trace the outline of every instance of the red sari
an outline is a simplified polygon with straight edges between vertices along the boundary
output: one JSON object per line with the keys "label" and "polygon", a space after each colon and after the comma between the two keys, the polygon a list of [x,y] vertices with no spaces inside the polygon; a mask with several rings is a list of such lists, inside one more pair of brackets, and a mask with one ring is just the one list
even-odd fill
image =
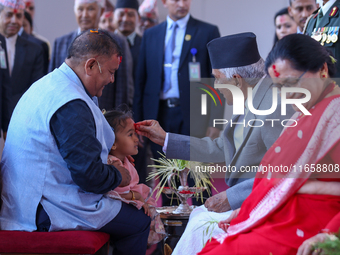
{"label": "red sari", "polygon": [[[243,204],[237,218],[232,221],[227,233],[215,237],[199,254],[205,255],[220,254],[271,254],[275,255],[282,254],[296,254],[298,247],[307,239],[315,235],[322,229],[327,228],[336,232],[340,227],[339,223],[340,211],[340,196],[299,194],[297,192],[309,178],[316,178],[321,181],[333,181],[340,182],[340,102],[340,96],[336,95],[322,100],[310,110],[311,116],[302,116],[299,112],[294,115],[298,123],[297,127],[288,127],[279,138],[267,152],[262,161],[254,183],[253,191]],[[321,173],[317,172],[321,166]],[[314,168],[314,173],[310,170]],[[323,167],[326,172],[322,172]]]}

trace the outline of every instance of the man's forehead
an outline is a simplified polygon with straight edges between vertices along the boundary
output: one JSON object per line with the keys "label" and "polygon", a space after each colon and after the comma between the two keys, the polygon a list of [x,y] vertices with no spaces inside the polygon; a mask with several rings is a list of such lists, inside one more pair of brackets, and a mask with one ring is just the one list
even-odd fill
{"label": "man's forehead", "polygon": [[315,0],[292,0],[292,7],[299,7],[312,6],[316,6],[316,4]]}
{"label": "man's forehead", "polygon": [[119,13],[123,13],[123,12],[127,13],[131,13],[132,12],[137,13],[137,11],[135,9],[131,8],[116,8],[116,10],[115,11]]}
{"label": "man's forehead", "polygon": [[17,9],[5,6],[4,11],[6,13],[15,13],[13,14],[19,13],[23,14],[24,12],[24,10],[22,9]]}
{"label": "man's forehead", "polygon": [[91,3],[81,3],[75,4],[75,8],[80,8],[80,7],[84,8],[91,7],[99,7],[97,3],[95,2]]}
{"label": "man's forehead", "polygon": [[119,57],[117,53],[116,53],[109,57],[107,56],[98,57],[101,58],[101,61],[106,62],[107,62],[107,63],[110,67],[115,68],[115,66],[118,62],[119,65],[120,59],[120,55]]}

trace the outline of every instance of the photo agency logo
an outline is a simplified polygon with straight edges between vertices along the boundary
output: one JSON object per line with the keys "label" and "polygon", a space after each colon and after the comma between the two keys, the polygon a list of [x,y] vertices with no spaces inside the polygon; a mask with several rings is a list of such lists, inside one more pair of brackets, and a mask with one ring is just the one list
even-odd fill
{"label": "photo agency logo", "polygon": [[[233,100],[232,110],[233,116],[244,116],[250,112],[256,118],[250,119],[246,123],[244,117],[242,122],[233,122],[233,120],[219,119],[214,119],[213,128],[217,125],[223,125],[229,123],[231,127],[237,124],[243,124],[244,126],[255,127],[262,127],[265,123],[265,121],[271,122],[273,128],[275,122],[281,122],[282,127],[293,127],[297,126],[297,121],[293,119],[286,119],[282,121],[278,119],[257,119],[256,116],[268,116],[275,112],[279,104],[278,98],[280,97],[281,113],[282,117],[287,115],[287,106],[292,105],[293,106],[305,115],[311,115],[311,113],[302,105],[311,99],[311,93],[307,89],[294,87],[282,87],[280,90],[276,87],[272,87],[272,106],[268,109],[256,109],[254,106],[254,100],[253,96],[254,92],[254,88],[248,87],[247,91],[248,95],[246,99],[241,89],[234,85],[226,84],[215,84],[213,88],[205,83],[201,83],[210,89],[217,97],[222,105],[222,103],[216,89],[225,89],[229,90]],[[207,115],[207,94],[201,94],[201,115]],[[212,98],[216,105],[217,105],[216,101],[211,92],[203,88],[199,88],[208,94]],[[301,96],[297,98],[291,98],[293,94],[300,94]]]}
{"label": "photo agency logo", "polygon": [[[207,95],[208,94],[209,95],[212,99],[216,107],[217,105],[217,103],[214,96],[210,91],[204,88],[199,87],[202,91],[206,92],[207,94],[201,94],[201,115],[207,115]],[[205,86],[213,92],[216,96],[219,101],[220,105],[223,106],[222,101],[220,97],[220,96],[216,90],[209,85],[201,82],[198,84],[201,84]]]}

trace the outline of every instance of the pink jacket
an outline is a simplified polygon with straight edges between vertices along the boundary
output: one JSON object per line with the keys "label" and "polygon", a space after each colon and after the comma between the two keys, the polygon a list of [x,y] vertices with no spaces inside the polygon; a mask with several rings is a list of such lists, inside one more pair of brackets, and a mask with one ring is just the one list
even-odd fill
{"label": "pink jacket", "polygon": [[139,209],[141,208],[143,204],[141,201],[137,200],[131,201],[133,200],[127,200],[121,197],[120,194],[126,194],[130,192],[130,190],[140,193],[145,201],[146,202],[151,205],[156,206],[156,204],[155,200],[151,197],[152,189],[146,185],[144,184],[138,184],[139,182],[139,177],[137,172],[135,168],[129,161],[125,156],[125,158],[123,163],[117,158],[109,154],[108,159],[108,164],[112,165],[114,161],[118,161],[122,167],[126,168],[129,172],[131,177],[131,180],[129,185],[125,187],[118,187],[111,191],[109,191],[107,195],[113,198],[115,198],[127,203],[131,203],[133,204]]}

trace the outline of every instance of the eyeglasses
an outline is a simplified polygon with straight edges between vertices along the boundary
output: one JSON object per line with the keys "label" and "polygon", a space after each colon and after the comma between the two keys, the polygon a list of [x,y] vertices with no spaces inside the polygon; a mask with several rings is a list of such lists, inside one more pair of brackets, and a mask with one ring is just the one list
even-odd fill
{"label": "eyeglasses", "polygon": [[[114,81],[114,73],[111,73],[110,71],[111,79],[111,83],[115,82]],[[98,61],[99,60],[96,60],[98,65],[99,71],[102,75],[102,70],[100,65]]]}
{"label": "eyeglasses", "polygon": [[292,87],[297,86],[297,85],[305,74],[308,72],[306,70],[305,72],[301,74],[298,78],[288,78],[284,80],[284,84],[275,84],[273,85],[281,89],[283,87]]}

